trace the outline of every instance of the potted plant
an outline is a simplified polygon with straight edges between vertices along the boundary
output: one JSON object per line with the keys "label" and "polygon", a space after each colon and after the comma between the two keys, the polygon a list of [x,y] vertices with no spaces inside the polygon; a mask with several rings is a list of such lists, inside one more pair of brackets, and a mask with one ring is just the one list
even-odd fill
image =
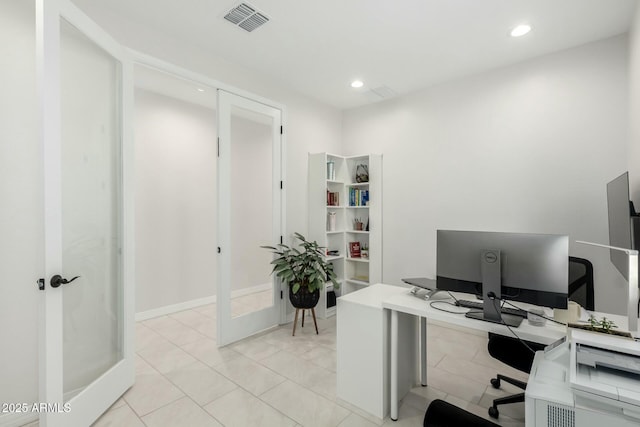
{"label": "potted plant", "polygon": [[335,288],[339,287],[331,263],[327,262],[324,256],[324,248],[320,247],[316,241],[311,242],[299,233],[293,233],[300,242],[301,250],[280,243],[277,247],[269,246],[260,246],[271,251],[278,256],[270,263],[274,265],[272,273],[288,284],[290,301],[295,308],[309,309],[315,307],[319,299],[321,289],[326,281],[331,281]]}
{"label": "potted plant", "polygon": [[367,243],[363,243],[361,247],[361,257],[364,258],[368,258],[369,256],[369,248]]}

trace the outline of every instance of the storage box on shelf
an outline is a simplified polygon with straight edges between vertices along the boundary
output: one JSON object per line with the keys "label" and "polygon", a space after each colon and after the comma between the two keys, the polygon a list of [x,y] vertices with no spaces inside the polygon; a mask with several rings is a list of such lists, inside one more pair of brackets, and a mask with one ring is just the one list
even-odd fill
{"label": "storage box on shelf", "polygon": [[[340,296],[382,280],[382,230],[381,189],[382,155],[343,156],[325,153],[309,154],[309,237],[328,249],[327,257],[331,262],[341,284],[341,289],[334,292]],[[335,307],[327,307],[326,304],[333,302],[331,297],[327,298],[326,293],[334,290],[329,286],[322,297],[317,310],[321,318],[335,314]],[[357,242],[360,249],[359,256],[352,256],[349,244]]]}

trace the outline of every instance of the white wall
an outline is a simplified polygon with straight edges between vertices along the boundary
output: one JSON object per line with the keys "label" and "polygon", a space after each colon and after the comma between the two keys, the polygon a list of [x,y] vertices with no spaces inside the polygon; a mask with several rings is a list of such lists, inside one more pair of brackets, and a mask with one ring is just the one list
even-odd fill
{"label": "white wall", "polygon": [[574,244],[576,239],[607,243],[608,239],[605,183],[626,170],[627,104],[627,38],[620,36],[441,85],[415,94],[345,112],[343,137],[347,153],[378,152],[384,155],[383,200],[384,282],[398,283],[401,277],[435,276],[435,229],[463,229],[570,234],[571,253],[592,260],[596,274],[596,309],[624,313],[626,299],[622,280],[610,265],[607,252]]}
{"label": "white wall", "polygon": [[[0,3],[0,40],[8,41],[0,43],[0,234],[0,273],[2,277],[0,284],[0,388],[0,402],[37,402],[38,360],[38,291],[36,281],[43,273],[43,243],[42,164],[36,116],[34,3],[21,0],[5,0]],[[0,413],[0,425],[7,418]]]}
{"label": "white wall", "polygon": [[629,124],[629,152],[628,159],[629,165],[631,198],[634,202],[636,209],[640,209],[640,6],[637,6],[632,28],[629,35]]}
{"label": "white wall", "polygon": [[210,296],[215,293],[217,247],[216,240],[216,161],[216,111],[143,90],[135,90],[135,105],[136,239],[136,313]]}

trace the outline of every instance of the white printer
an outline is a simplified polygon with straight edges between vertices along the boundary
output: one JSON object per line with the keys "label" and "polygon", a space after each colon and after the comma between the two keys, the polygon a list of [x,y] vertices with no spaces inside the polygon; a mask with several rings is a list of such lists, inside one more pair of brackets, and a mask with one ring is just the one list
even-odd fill
{"label": "white printer", "polygon": [[618,427],[638,427],[640,423],[640,343],[629,339],[577,330],[572,330],[570,343],[565,343],[551,350],[536,353],[526,392],[526,426],[547,427]]}

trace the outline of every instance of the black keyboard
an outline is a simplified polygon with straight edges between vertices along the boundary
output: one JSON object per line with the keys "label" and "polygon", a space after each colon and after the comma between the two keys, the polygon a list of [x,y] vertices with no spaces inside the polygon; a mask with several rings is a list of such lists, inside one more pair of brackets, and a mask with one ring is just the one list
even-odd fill
{"label": "black keyboard", "polygon": [[[476,309],[482,311],[483,309],[483,302],[479,301],[457,300],[456,305],[465,308]],[[501,313],[506,314],[512,315],[524,318],[527,318],[527,311],[518,309],[506,307],[501,307]],[[496,306],[500,303],[496,302]]]}

